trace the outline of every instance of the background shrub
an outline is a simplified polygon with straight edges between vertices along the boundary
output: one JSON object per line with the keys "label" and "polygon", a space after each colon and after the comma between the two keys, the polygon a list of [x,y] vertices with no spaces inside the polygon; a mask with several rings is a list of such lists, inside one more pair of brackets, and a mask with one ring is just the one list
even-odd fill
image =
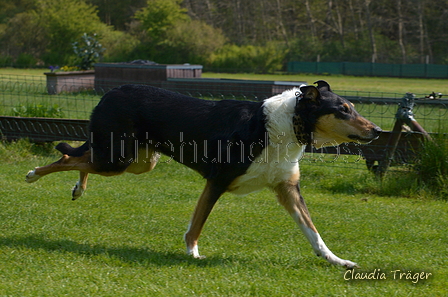
{"label": "background shrub", "polygon": [[97,39],[95,33],[92,37],[85,33],[81,37],[82,41],[73,43],[73,50],[77,56],[77,60],[79,63],[79,68],[82,70],[87,70],[93,68],[94,63],[98,62],[102,54],[105,49],[102,45]]}
{"label": "background shrub", "polygon": [[37,117],[58,118],[63,118],[64,114],[61,107],[60,107],[56,104],[53,105],[49,107],[41,104],[38,104],[34,105],[19,105],[18,107],[14,108],[13,109],[13,114],[14,116],[25,117]]}
{"label": "background shrub", "polygon": [[33,57],[33,55],[25,53],[20,53],[17,58],[16,62],[15,63],[16,67],[25,68],[31,68],[37,64],[37,59]]}
{"label": "background shrub", "polygon": [[254,46],[250,45],[244,46],[230,45],[226,45],[212,54],[209,60],[206,64],[208,70],[215,71],[230,71],[233,69],[245,70],[251,72],[263,73],[274,72],[282,69],[284,60],[286,56],[287,51],[280,46],[274,43],[271,43],[265,46]]}
{"label": "background shrub", "polygon": [[424,142],[423,147],[419,154],[419,161],[416,166],[416,169],[419,174],[419,178],[420,182],[439,193],[441,198],[448,199],[448,191],[447,187],[448,181],[448,140],[443,134],[435,135],[433,140],[428,140]]}

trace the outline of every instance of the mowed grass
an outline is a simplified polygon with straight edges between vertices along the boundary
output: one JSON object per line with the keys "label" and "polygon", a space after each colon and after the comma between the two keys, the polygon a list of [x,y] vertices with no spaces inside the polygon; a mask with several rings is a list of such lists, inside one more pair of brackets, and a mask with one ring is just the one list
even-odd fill
{"label": "mowed grass", "polygon": [[[303,81],[309,84],[322,79],[328,81],[334,90],[342,91],[365,92],[378,92],[403,94],[410,92],[417,94],[428,94],[432,92],[440,92],[444,94],[448,94],[448,85],[446,79],[431,79],[409,78],[373,77],[363,77],[336,75],[331,75],[295,74],[262,74],[240,73],[220,73],[204,72],[201,77],[208,78],[241,79],[258,80],[289,81]],[[0,68],[0,75],[23,75],[40,76],[45,83],[45,77],[44,72],[49,72],[49,69],[29,69],[7,68]]]}
{"label": "mowed grass", "polygon": [[363,77],[336,75],[291,74],[267,74],[215,73],[209,73],[205,72],[202,77],[213,78],[240,79],[261,80],[286,81],[302,81],[311,84],[319,80],[326,80],[331,86],[333,90],[338,91],[365,92],[382,93],[380,92],[389,93],[404,94],[407,92],[418,94],[428,94],[432,92],[440,92],[444,94],[448,94],[448,88],[447,79],[431,79],[409,78],[373,77]]}
{"label": "mowed grass", "polygon": [[[446,296],[448,238],[446,231],[448,227],[447,201],[394,197],[383,197],[343,186],[346,179],[368,180],[368,172],[305,164],[302,168],[302,191],[317,227],[330,249],[340,257],[356,261],[362,267],[354,272],[385,272],[386,280],[344,280],[352,275],[313,255],[311,247],[292,220],[278,204],[273,194],[268,190],[242,197],[226,194],[218,202],[205,227],[199,243],[201,253],[208,258],[199,261],[186,256],[182,237],[204,183],[198,175],[187,168],[165,158],[152,172],[141,175],[126,174],[115,177],[90,176],[87,192],[78,201],[71,201],[70,192],[79,175],[75,172],[55,173],[29,185],[23,180],[28,170],[52,162],[59,157],[54,151],[22,142],[0,146],[0,231],[0,296],[298,296]],[[397,270],[401,273],[431,273],[427,280],[399,280]]]}
{"label": "mowed grass", "polygon": [[[346,271],[314,256],[311,247],[292,220],[278,204],[273,194],[267,190],[244,197],[225,195],[220,199],[206,225],[199,243],[201,254],[208,257],[202,261],[186,256],[182,237],[204,184],[203,180],[194,172],[174,162],[161,162],[153,172],[138,176],[129,174],[107,178],[91,175],[87,192],[78,201],[71,201],[70,191],[79,176],[74,172],[59,173],[45,177],[33,184],[25,184],[24,175],[34,167],[50,163],[60,157],[31,144],[26,150],[19,146],[0,146],[0,231],[0,296],[187,296],[442,296],[446,295],[448,240],[446,233],[448,222],[446,200],[430,199],[421,192],[416,194],[396,171],[390,174],[397,177],[381,184],[366,172],[359,169],[317,166],[305,162],[302,166],[302,191],[317,227],[328,246],[336,255],[359,263],[362,268],[354,271],[363,273],[384,272],[388,280],[345,281]],[[446,80],[427,80],[299,75],[243,75],[204,73],[203,77],[305,81],[311,83],[319,79],[326,79],[335,90],[402,93],[409,91],[424,94],[432,91],[448,93]],[[357,109],[384,129],[391,127],[396,107],[356,104]],[[87,118],[95,97],[87,95],[69,96],[65,95],[71,102],[57,102],[65,111],[82,109],[75,118]],[[401,273],[431,273],[428,280],[415,283],[393,274],[397,269]],[[429,132],[447,132],[438,115],[436,120],[422,123]],[[433,110],[423,108],[415,113],[418,121],[420,111],[435,117]],[[11,108],[19,103],[11,93]],[[446,108],[437,112],[446,116]],[[27,75],[26,69],[21,71],[18,75]],[[54,96],[42,95],[42,100]],[[376,191],[381,186],[385,191]]]}

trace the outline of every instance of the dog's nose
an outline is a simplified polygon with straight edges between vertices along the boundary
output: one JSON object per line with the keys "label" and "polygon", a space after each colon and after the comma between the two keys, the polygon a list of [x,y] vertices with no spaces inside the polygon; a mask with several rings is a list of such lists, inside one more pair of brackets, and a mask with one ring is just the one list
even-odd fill
{"label": "dog's nose", "polygon": [[382,133],[382,129],[380,127],[376,126],[372,129],[374,131],[372,132],[376,135],[374,136],[378,136]]}

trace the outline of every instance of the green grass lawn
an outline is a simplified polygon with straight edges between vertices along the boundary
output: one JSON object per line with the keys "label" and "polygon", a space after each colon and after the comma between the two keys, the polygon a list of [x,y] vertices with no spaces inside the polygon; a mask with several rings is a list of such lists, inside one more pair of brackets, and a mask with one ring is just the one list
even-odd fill
{"label": "green grass lawn", "polygon": [[[196,173],[174,162],[161,162],[153,172],[137,176],[129,174],[109,178],[91,175],[86,193],[78,201],[71,201],[70,191],[79,176],[76,172],[56,173],[29,185],[23,180],[28,170],[55,161],[57,157],[37,145],[0,145],[0,231],[0,296],[298,296],[446,296],[448,273],[448,236],[448,206],[446,200],[377,195],[361,189],[369,174],[364,170],[309,165],[306,161],[302,167],[302,190],[315,224],[329,247],[336,255],[356,262],[362,267],[355,272],[384,272],[387,280],[344,280],[351,277],[341,268],[332,266],[313,255],[311,248],[292,220],[278,204],[273,194],[267,190],[244,197],[225,194],[217,204],[205,227],[199,243],[201,253],[208,258],[199,261],[186,256],[182,237],[204,183]],[[428,279],[413,283],[392,272],[431,273]],[[347,179],[352,182],[358,179],[360,186],[346,186]]]}
{"label": "green grass lawn", "polygon": [[[208,258],[199,261],[186,256],[183,235],[204,183],[196,173],[174,162],[161,162],[152,173],[137,176],[129,174],[108,178],[91,175],[87,192],[78,201],[71,201],[70,191],[78,178],[77,172],[56,173],[31,184],[24,183],[25,174],[34,167],[50,163],[59,157],[55,152],[24,142],[17,144],[0,144],[0,292],[1,296],[243,296],[447,296],[448,202],[414,186],[415,177],[407,175],[405,171],[393,170],[385,180],[379,181],[368,173],[362,160],[355,164],[317,165],[306,158],[302,164],[302,191],[317,227],[328,246],[337,256],[357,262],[362,267],[354,272],[385,274],[386,280],[344,280],[350,277],[342,268],[332,266],[313,255],[311,247],[292,220],[278,204],[273,194],[267,190],[244,197],[224,195],[217,204],[205,227],[199,243],[201,253]],[[323,78],[337,90],[402,93],[409,91],[424,94],[434,91],[448,93],[447,80],[431,80],[343,77],[339,76],[224,74],[203,73],[205,77],[306,81],[310,83]],[[88,94],[51,96],[40,90],[39,100],[46,104],[50,96],[72,118],[86,118],[99,98]],[[396,106],[357,104],[357,109],[384,129],[392,127]],[[417,109],[416,116],[425,115],[424,127],[433,132],[446,132],[446,109],[433,110],[422,107]],[[2,100],[8,102],[6,113],[23,102],[37,103],[35,95],[2,94]],[[0,69],[0,74],[24,76],[22,85],[28,85],[27,75],[40,75],[44,84],[43,70]],[[429,279],[420,281],[400,279],[400,274],[409,272],[411,277],[421,272],[430,273]]]}
{"label": "green grass lawn", "polygon": [[15,68],[8,67],[4,68],[0,68],[0,74],[5,75],[22,75],[37,76],[41,76],[45,81],[45,77],[44,73],[46,72],[50,72],[50,69],[46,68],[37,68],[33,69],[27,68]]}
{"label": "green grass lawn", "polygon": [[15,110],[29,109],[38,106],[43,106],[46,110],[55,107],[61,110],[60,118],[77,119],[89,119],[91,113],[93,109],[98,103],[101,97],[100,95],[94,95],[87,92],[55,95],[49,95],[44,92],[32,93],[27,94],[21,93],[0,93],[0,115],[13,116],[15,115]]}
{"label": "green grass lawn", "polygon": [[[310,84],[318,80],[324,80],[328,81],[334,90],[343,91],[378,92],[403,94],[410,92],[417,94],[428,94],[433,91],[448,94],[448,85],[446,79],[429,79],[407,78],[373,77],[360,77],[336,75],[289,74],[245,74],[237,73],[233,74],[227,73],[216,73],[204,72],[201,77],[208,78],[247,79],[254,80],[294,81],[304,81]],[[44,72],[49,72],[49,69],[28,69],[6,68],[0,68],[0,75],[25,75],[38,76],[45,80]]]}
{"label": "green grass lawn", "polygon": [[377,92],[404,94],[410,92],[417,94],[428,94],[433,91],[448,94],[448,85],[446,79],[429,79],[407,78],[373,77],[362,77],[335,75],[290,74],[281,75],[277,74],[243,74],[237,73],[233,74],[223,73],[209,73],[205,72],[202,77],[213,78],[242,79],[261,80],[288,81],[304,81],[310,84],[318,80],[326,80],[332,86],[333,90],[344,91]]}

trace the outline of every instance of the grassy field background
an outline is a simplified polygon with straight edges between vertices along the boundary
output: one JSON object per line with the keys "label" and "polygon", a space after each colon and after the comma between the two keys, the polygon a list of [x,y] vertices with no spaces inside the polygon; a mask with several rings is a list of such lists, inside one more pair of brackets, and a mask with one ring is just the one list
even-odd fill
{"label": "grassy field background", "polygon": [[[356,273],[385,273],[386,280],[352,280],[344,269],[332,266],[313,255],[310,245],[270,191],[266,190],[243,197],[225,194],[218,202],[205,227],[199,243],[200,252],[208,258],[199,261],[186,256],[182,237],[204,184],[198,175],[184,166],[163,159],[151,173],[140,175],[125,174],[117,177],[90,176],[87,192],[78,201],[71,201],[70,191],[79,177],[76,172],[56,173],[29,185],[23,181],[28,170],[54,161],[60,157],[51,147],[55,144],[37,145],[22,141],[16,143],[0,142],[0,296],[296,296],[446,296],[448,273],[448,202],[409,185],[409,175],[394,171],[384,181],[379,181],[366,170],[363,164],[356,168],[316,165],[308,160],[303,161],[301,187],[315,224],[330,249],[338,256],[357,262],[361,267]],[[325,77],[336,89],[346,89],[370,78]],[[447,88],[446,81],[418,80],[410,86],[431,83],[433,87]],[[422,272],[431,274],[427,280],[406,279],[408,271],[411,277]],[[312,76],[293,76],[309,82],[319,79]],[[260,79],[259,75],[247,75],[252,79]],[[281,80],[292,80],[283,75]]]}
{"label": "grassy field background", "polygon": [[[447,80],[443,79],[428,79],[406,78],[374,77],[361,77],[334,75],[325,76],[323,75],[299,74],[266,74],[216,73],[204,72],[201,77],[208,78],[243,79],[258,80],[291,81],[303,81],[309,84],[322,79],[328,81],[334,90],[369,92],[379,92],[403,94],[410,92],[417,94],[428,94],[433,91],[448,94],[448,87]],[[42,81],[45,81],[45,77],[44,72],[49,72],[49,69],[28,69],[6,68],[0,68],[0,75],[31,75],[41,77]]]}
{"label": "grassy field background", "polygon": [[[448,208],[446,201],[375,195],[343,186],[347,178],[356,173],[359,179],[370,179],[365,172],[356,172],[345,169],[302,166],[302,190],[317,227],[329,247],[339,256],[358,262],[361,267],[356,272],[371,273],[377,270],[386,273],[387,280],[351,280],[344,269],[332,266],[313,255],[311,248],[292,220],[276,201],[274,195],[267,190],[244,197],[224,195],[218,203],[207,223],[200,241],[200,252],[208,257],[200,261],[186,256],[182,237],[204,183],[198,175],[185,167],[164,158],[152,173],[136,176],[129,174],[108,178],[91,175],[87,192],[78,201],[71,201],[70,190],[79,176],[74,172],[60,173],[45,177],[33,184],[26,184],[23,179],[28,170],[55,160],[58,156],[32,144],[21,142],[17,144],[3,144],[0,148],[0,159],[2,166],[0,173],[0,263],[0,296],[211,296],[446,296],[448,272],[447,248]],[[419,281],[394,278],[393,271],[432,274],[428,279]]]}

